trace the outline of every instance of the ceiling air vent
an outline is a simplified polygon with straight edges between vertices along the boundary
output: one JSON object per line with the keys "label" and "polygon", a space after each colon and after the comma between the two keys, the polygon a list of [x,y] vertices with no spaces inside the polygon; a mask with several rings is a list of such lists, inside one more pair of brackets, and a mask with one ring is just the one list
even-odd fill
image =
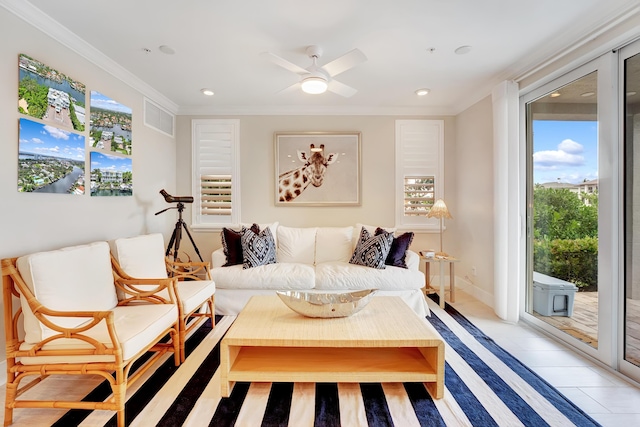
{"label": "ceiling air vent", "polygon": [[175,116],[160,107],[145,97],[144,102],[144,124],[149,127],[154,129],[171,137],[175,137],[174,131],[175,123]]}

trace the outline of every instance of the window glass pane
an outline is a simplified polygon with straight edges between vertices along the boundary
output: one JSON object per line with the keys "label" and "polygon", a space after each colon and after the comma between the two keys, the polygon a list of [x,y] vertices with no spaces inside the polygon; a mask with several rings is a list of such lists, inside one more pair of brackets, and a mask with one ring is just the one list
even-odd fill
{"label": "window glass pane", "polygon": [[530,177],[531,233],[529,242],[532,279],[529,284],[527,311],[547,323],[592,346],[597,348],[598,332],[598,171],[597,72],[593,72],[553,91],[527,105],[527,121],[531,171]]}

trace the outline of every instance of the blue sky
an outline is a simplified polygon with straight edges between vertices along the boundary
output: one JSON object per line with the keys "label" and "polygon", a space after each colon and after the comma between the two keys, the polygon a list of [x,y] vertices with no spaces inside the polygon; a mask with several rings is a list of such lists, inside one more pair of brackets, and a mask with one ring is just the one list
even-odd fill
{"label": "blue sky", "polygon": [[90,160],[91,164],[90,168],[91,172],[95,169],[116,171],[125,172],[132,172],[132,162],[131,158],[122,157],[109,155],[92,151],[90,154]]}
{"label": "blue sky", "polygon": [[91,91],[90,102],[90,106],[102,109],[132,114],[132,110],[128,107],[123,105],[112,99],[96,91]]}
{"label": "blue sky", "polygon": [[597,179],[597,121],[557,121],[537,120],[533,122],[534,140],[533,154],[534,172],[534,183],[558,182],[558,177],[560,182],[577,183],[587,180]]}
{"label": "blue sky", "polygon": [[85,157],[85,137],[81,135],[49,125],[45,125],[22,117],[19,121],[19,151],[21,152],[56,157],[79,161],[84,161]]}

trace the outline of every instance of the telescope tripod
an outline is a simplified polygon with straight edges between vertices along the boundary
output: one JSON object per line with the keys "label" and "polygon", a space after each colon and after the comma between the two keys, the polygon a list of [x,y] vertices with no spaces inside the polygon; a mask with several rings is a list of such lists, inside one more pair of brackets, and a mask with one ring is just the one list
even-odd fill
{"label": "telescope tripod", "polygon": [[165,257],[172,253],[172,246],[173,248],[173,260],[176,260],[182,237],[183,228],[189,238],[193,247],[201,262],[203,261],[202,257],[186,224],[183,220],[182,215],[185,206],[182,202],[178,202],[176,207],[167,208],[156,213],[155,216],[170,209],[177,209],[179,213],[179,218],[176,224],[166,250]]}

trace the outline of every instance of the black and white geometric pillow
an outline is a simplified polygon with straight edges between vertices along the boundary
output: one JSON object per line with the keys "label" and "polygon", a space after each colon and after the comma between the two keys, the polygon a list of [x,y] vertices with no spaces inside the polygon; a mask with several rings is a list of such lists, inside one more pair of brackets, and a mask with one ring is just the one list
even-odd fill
{"label": "black and white geometric pillow", "polygon": [[276,248],[273,236],[269,228],[267,227],[259,233],[255,233],[252,229],[248,229],[243,226],[241,239],[243,262],[243,269],[246,269],[263,265],[276,263]]}
{"label": "black and white geometric pillow", "polygon": [[372,237],[368,231],[363,227],[360,236],[353,254],[349,262],[353,264],[366,266],[378,269],[384,269],[386,259],[390,251],[393,240],[393,234],[385,231],[378,235]]}

